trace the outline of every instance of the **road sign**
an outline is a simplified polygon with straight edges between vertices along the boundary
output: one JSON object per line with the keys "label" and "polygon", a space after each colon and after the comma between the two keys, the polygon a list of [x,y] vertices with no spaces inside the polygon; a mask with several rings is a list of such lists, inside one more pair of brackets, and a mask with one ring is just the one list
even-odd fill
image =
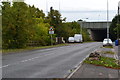
{"label": "road sign", "polygon": [[54,34],[54,31],[49,31],[49,34]]}
{"label": "road sign", "polygon": [[54,31],[52,25],[49,30],[50,31]]}
{"label": "road sign", "polygon": [[52,40],[52,34],[54,34],[54,31],[52,25],[49,30],[49,34],[51,34],[51,47],[53,44],[52,42],[53,38]]}
{"label": "road sign", "polygon": [[52,25],[49,30],[49,34],[54,34],[54,31]]}

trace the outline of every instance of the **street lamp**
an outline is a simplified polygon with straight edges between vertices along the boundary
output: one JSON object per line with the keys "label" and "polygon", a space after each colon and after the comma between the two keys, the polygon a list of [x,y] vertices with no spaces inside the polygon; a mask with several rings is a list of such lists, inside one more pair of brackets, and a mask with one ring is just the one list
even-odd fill
{"label": "street lamp", "polygon": [[48,15],[48,0],[46,0],[46,15]]}
{"label": "street lamp", "polygon": [[[109,22],[109,17],[108,4],[108,0],[107,1],[107,39],[109,39],[109,27],[108,20]],[[107,43],[109,43],[109,40],[107,40]]]}

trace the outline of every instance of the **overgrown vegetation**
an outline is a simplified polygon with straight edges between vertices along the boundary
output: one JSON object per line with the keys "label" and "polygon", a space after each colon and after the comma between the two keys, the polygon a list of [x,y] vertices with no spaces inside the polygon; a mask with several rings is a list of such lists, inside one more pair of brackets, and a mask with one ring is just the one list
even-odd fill
{"label": "overgrown vegetation", "polygon": [[[54,27],[55,33],[53,36],[53,38],[58,37],[64,37],[65,41],[67,42],[68,37],[73,36],[75,34],[80,32],[80,25],[76,22],[63,22],[67,18],[62,18],[60,13],[58,12],[60,11],[54,10],[51,6],[49,14],[45,16],[45,13],[44,15],[43,10],[39,10],[39,9],[34,7],[34,5],[32,6],[30,6],[23,2],[13,2],[12,6],[10,2],[2,2],[2,22],[3,20],[2,25],[2,48],[5,49],[15,49],[24,48],[28,47],[28,43],[33,42],[37,42],[37,45],[35,46],[46,46],[50,45],[50,35],[48,33],[49,27],[52,26]],[[83,29],[83,37],[84,41],[86,41],[90,40],[89,35],[87,32],[87,30]]]}
{"label": "overgrown vegetation", "polygon": [[115,52],[111,51],[102,51],[103,54],[115,54]]}
{"label": "overgrown vegetation", "polygon": [[[2,53],[6,54],[9,53],[22,52],[30,50],[41,49],[51,48],[55,47],[66,46],[70,44],[57,44],[59,45],[46,46],[34,47],[29,47],[18,49],[4,49],[3,48]],[[0,52],[1,52],[1,51],[0,50]]]}
{"label": "overgrown vegetation", "polygon": [[118,64],[118,60],[114,59],[115,58],[104,57],[100,57],[99,60],[90,60],[88,57],[84,62],[84,63],[93,64],[99,66],[103,66],[108,68],[119,69],[120,69],[120,65]]}
{"label": "overgrown vegetation", "polygon": [[102,48],[113,48],[113,46],[105,46]]}
{"label": "overgrown vegetation", "polygon": [[[110,26],[110,34],[112,39],[115,40],[117,39],[117,34],[120,33],[120,15],[117,15],[113,18],[112,23]],[[120,35],[118,36],[119,38],[120,36]],[[118,24],[118,22],[119,22],[119,23]]]}

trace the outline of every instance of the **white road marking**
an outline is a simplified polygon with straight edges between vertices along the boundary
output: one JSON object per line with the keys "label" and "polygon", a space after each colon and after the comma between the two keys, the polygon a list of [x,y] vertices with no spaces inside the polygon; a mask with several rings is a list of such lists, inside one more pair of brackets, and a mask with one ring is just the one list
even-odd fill
{"label": "white road marking", "polygon": [[115,78],[110,74],[108,74],[109,78]]}
{"label": "white road marking", "polygon": [[118,57],[115,53],[114,58],[117,59],[118,59]]}
{"label": "white road marking", "polygon": [[[79,64],[75,70],[71,73],[69,75],[65,76],[65,78],[69,78],[68,79],[72,77],[75,72],[79,70],[78,69],[82,66],[82,62],[87,58],[89,57],[90,53],[79,63]],[[94,52],[98,50],[96,49],[91,52],[95,51]]]}
{"label": "white road marking", "polygon": [[0,68],[4,68],[10,66],[10,64],[6,65],[1,67]]}
{"label": "white road marking", "polygon": [[[71,78],[74,73],[82,66],[82,62],[88,57],[89,57],[90,54],[88,54],[79,64],[75,70],[69,75],[68,74],[67,78]],[[66,78],[66,77],[65,76],[65,78]]]}
{"label": "white road marking", "polygon": [[30,61],[34,59],[41,58],[39,57],[35,57],[30,59],[19,61],[21,62],[25,62]]}
{"label": "white road marking", "polygon": [[[35,57],[30,59],[23,60],[16,63],[10,64],[0,67],[0,68],[4,68],[15,64],[19,64],[21,62],[22,63],[36,59],[41,57],[40,55],[39,57]],[[57,49],[67,47],[72,47],[70,46],[63,46],[61,47],[53,48],[41,50],[39,51],[47,51]],[[52,54],[47,54],[42,56],[42,57],[45,56],[51,55],[56,53],[50,53]],[[84,61],[86,58],[83,59],[83,60]],[[89,56],[88,54],[86,57]],[[80,65],[82,62],[81,60]]]}
{"label": "white road marking", "polygon": [[40,58],[41,57],[51,55],[56,53],[50,53],[52,54],[48,54],[41,56],[32,58],[20,61],[16,63],[10,64],[0,67],[0,68],[4,68],[14,64],[17,64],[21,62],[22,63],[36,59]]}
{"label": "white road marking", "polygon": [[25,62],[29,60],[22,60],[24,61],[19,61],[21,62]]}

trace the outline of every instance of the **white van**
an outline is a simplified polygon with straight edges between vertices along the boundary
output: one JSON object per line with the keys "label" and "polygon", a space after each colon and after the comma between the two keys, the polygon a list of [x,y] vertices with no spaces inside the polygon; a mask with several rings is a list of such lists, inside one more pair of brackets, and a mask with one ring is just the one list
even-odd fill
{"label": "white van", "polygon": [[74,42],[74,37],[69,37],[68,40],[68,42]]}
{"label": "white van", "polygon": [[75,34],[74,37],[74,41],[77,42],[83,42],[82,34]]}

